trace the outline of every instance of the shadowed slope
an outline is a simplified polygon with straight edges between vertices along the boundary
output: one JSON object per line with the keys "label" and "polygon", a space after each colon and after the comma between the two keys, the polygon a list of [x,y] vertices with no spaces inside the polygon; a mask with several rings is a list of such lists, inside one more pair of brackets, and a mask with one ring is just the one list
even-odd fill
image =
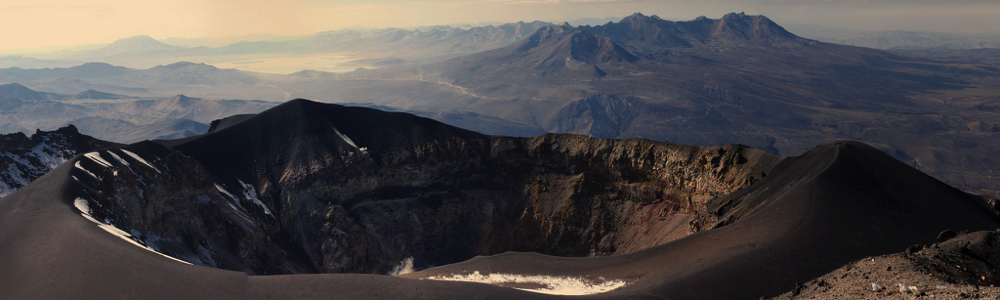
{"label": "shadowed slope", "polygon": [[[353,275],[249,276],[243,273],[183,264],[135,246],[108,233],[81,216],[72,203],[75,197],[84,195],[82,186],[71,179],[75,163],[86,158],[79,156],[33,182],[31,188],[23,189],[0,200],[0,266],[0,294],[9,299],[291,299],[360,299],[438,299],[442,297],[454,299],[552,299],[556,297],[479,284],[409,280],[387,276]],[[633,299],[653,299],[648,297],[637,297]]]}
{"label": "shadowed slope", "polygon": [[[911,299],[915,297],[923,299],[997,299],[1000,295],[1000,276],[1000,258],[996,254],[1000,248],[1000,231],[981,231],[957,235],[952,230],[940,234],[936,243],[926,245],[916,244],[899,253],[866,258],[856,261],[823,276],[804,283],[795,289],[772,299]],[[901,292],[900,284],[907,287],[908,292]],[[876,284],[880,288],[874,288],[871,284]]]}
{"label": "shadowed slope", "polygon": [[[668,242],[698,230],[690,221],[706,201],[758,181],[781,158],[736,144],[718,147],[693,147],[638,140],[611,141],[566,135],[548,135],[530,139],[484,136],[413,115],[295,100],[255,116],[247,116],[219,121],[223,126],[203,136],[182,140],[160,142],[196,160],[222,188],[254,196],[244,202],[267,234],[247,234],[287,242],[282,246],[314,263],[310,268],[323,272],[388,272],[395,264],[411,256],[417,267],[437,266],[470,258],[512,250],[574,256],[618,254]],[[265,268],[252,264],[224,268],[249,269],[268,274],[299,271]],[[199,197],[192,191],[191,195],[172,193],[166,197]]]}
{"label": "shadowed slope", "polygon": [[[428,119],[404,113],[394,113],[365,108],[323,104],[298,98],[256,115],[219,120],[221,125],[205,135],[181,140],[161,142],[198,160],[217,177],[227,180],[234,177],[259,187],[258,193],[266,194],[290,181],[301,180],[303,176],[324,168],[346,164],[353,160],[363,160],[371,153],[388,153],[403,147],[425,144],[440,144],[455,139],[485,140],[485,136]],[[389,161],[373,161],[377,164],[398,164],[399,155],[372,155],[374,159],[381,158]]]}
{"label": "shadowed slope", "polygon": [[[511,252],[428,269],[405,276],[413,278],[456,279],[460,274],[501,279],[496,285],[542,289],[562,279],[625,285],[585,299],[750,299],[776,295],[861,257],[899,251],[915,243],[929,243],[942,230],[980,230],[1000,227],[1000,220],[982,199],[953,189],[871,147],[855,142],[827,142],[799,157],[784,159],[742,146],[692,147],[638,140],[602,140],[570,135],[549,135],[528,139],[482,136],[419,117],[296,100],[199,137],[164,143],[174,149],[147,142],[80,155],[0,202],[0,270],[0,293],[14,297],[77,298],[239,298],[254,297],[416,299],[449,298],[530,299],[550,296],[485,285],[362,275],[254,276],[182,264],[154,252],[159,252],[201,264],[260,274],[307,272],[386,272],[407,257],[418,269],[515,249],[563,256],[616,255],[592,257],[559,257],[535,253]],[[97,229],[118,228],[127,241]],[[527,283],[511,280],[536,277]],[[119,286],[135,287],[125,294]]]}
{"label": "shadowed slope", "polygon": [[20,132],[0,135],[0,171],[0,196],[4,196],[24,186],[70,159],[78,154],[106,147],[116,146],[117,144],[100,140],[80,133],[75,126],[71,125],[52,131],[44,131],[38,130],[30,137]]}
{"label": "shadowed slope", "polygon": [[213,120],[209,125],[209,128],[206,133],[210,133],[230,126],[238,123],[242,121],[250,118],[254,116],[254,114],[239,114],[220,119]]}
{"label": "shadowed slope", "polygon": [[774,175],[742,191],[713,201],[709,204],[728,226],[697,233],[671,243],[624,255],[583,260],[516,253],[477,258],[469,261],[407,275],[413,278],[469,273],[550,274],[554,275],[585,274],[632,281],[622,291],[648,293],[670,299],[756,299],[761,296],[773,296],[792,289],[797,282],[804,282],[864,256],[897,252],[915,243],[930,243],[941,230],[977,230],[998,228],[1000,220],[979,197],[960,192],[887,156],[874,148],[855,142],[837,142],[820,145],[802,156],[786,160],[772,171]]}

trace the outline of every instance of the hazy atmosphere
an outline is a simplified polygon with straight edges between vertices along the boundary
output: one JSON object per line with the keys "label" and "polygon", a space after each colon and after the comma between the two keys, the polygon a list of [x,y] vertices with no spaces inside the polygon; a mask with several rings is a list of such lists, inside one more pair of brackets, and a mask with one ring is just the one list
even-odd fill
{"label": "hazy atmosphere", "polygon": [[328,30],[358,26],[383,28],[454,24],[500,23],[537,20],[555,22],[584,18],[622,17],[637,12],[657,15],[666,19],[687,20],[704,15],[715,19],[730,11],[765,15],[781,24],[809,24],[863,30],[891,30],[934,31],[958,33],[991,33],[1000,27],[1000,2],[983,0],[949,1],[893,1],[763,0],[748,1],[632,0],[442,0],[420,1],[395,0],[357,1],[302,0],[285,1],[185,0],[148,1],[108,0],[85,1],[43,0],[30,2],[6,1],[0,4],[0,26],[6,27],[0,52],[9,53],[25,52],[12,50],[110,43],[117,39],[137,35],[149,35],[157,39],[172,38],[237,37],[261,34],[286,35],[305,35]]}
{"label": "hazy atmosphere", "polygon": [[0,298],[7,299],[508,299],[661,300],[1000,299],[1000,75],[1000,1],[860,0],[368,0],[81,0],[4,1],[0,6],[0,235]]}

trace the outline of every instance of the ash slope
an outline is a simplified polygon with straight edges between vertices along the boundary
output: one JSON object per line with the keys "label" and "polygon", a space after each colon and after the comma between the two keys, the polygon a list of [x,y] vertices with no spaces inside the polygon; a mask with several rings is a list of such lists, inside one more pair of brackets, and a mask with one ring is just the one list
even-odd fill
{"label": "ash slope", "polygon": [[[799,157],[785,159],[740,146],[695,147],[636,140],[601,140],[569,135],[550,135],[529,139],[484,136],[409,115],[321,104],[298,100],[248,118],[233,119],[204,136],[159,144],[147,142],[80,155],[0,202],[0,292],[15,298],[237,298],[256,297],[333,298],[559,298],[495,286],[368,275],[248,276],[244,273],[181,264],[112,236],[79,215],[73,201],[84,200],[93,219],[129,233],[133,242],[190,262],[253,273],[284,272],[383,271],[409,255],[425,267],[464,255],[490,254],[519,246],[524,250],[561,255],[589,255],[592,250],[626,248],[620,255],[573,258],[514,252],[476,258],[407,275],[414,278],[461,275],[466,273],[536,275],[628,282],[623,288],[585,298],[630,299],[751,299],[778,294],[859,258],[894,252],[916,243],[929,243],[942,230],[980,230],[1000,227],[1000,219],[981,198],[960,192],[872,148],[856,142],[825,143]],[[655,230],[627,225],[663,224]]]}

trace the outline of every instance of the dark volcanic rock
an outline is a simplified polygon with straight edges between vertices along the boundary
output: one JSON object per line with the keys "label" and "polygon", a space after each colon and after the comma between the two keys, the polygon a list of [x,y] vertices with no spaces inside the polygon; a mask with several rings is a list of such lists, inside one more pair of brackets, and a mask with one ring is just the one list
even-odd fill
{"label": "dark volcanic rock", "polygon": [[[296,100],[198,137],[105,149],[80,155],[0,201],[0,269],[0,294],[14,298],[124,298],[212,298],[539,299],[562,298],[489,285],[437,281],[474,280],[544,292],[563,283],[584,285],[589,299],[756,299],[795,289],[803,296],[835,281],[809,281],[862,257],[909,250],[911,257],[926,252],[912,245],[933,243],[941,231],[989,230],[1000,227],[1000,218],[983,198],[958,191],[869,146],[849,141],[823,143],[800,157],[784,158],[736,145],[708,147],[683,146],[640,140],[604,140],[572,135],[547,135],[534,138],[511,138],[480,135],[410,115]],[[396,277],[357,274],[274,276],[246,276],[250,274],[329,272],[386,273],[411,264],[421,271]],[[992,265],[989,241],[955,249]],[[244,272],[188,266],[160,254],[202,265]],[[120,286],[136,287],[123,297]],[[958,237],[941,244],[966,242]]]}
{"label": "dark volcanic rock", "polygon": [[[856,142],[840,141],[822,144],[799,157],[787,158],[770,170],[766,178],[746,188],[708,201],[705,210],[715,227],[666,244],[616,256],[593,258],[586,262],[573,259],[544,256],[531,253],[509,253],[487,257],[479,257],[460,263],[425,270],[405,276],[412,278],[432,278],[454,274],[549,274],[553,276],[570,276],[584,274],[606,278],[635,278],[620,293],[650,293],[666,299],[756,299],[779,294],[863,257],[901,251],[912,245],[932,243],[939,232],[949,228],[960,230],[985,230],[1000,227],[1000,217],[979,197],[958,191],[908,166],[869,146]],[[797,288],[803,295],[811,286]]]}
{"label": "dark volcanic rock", "polygon": [[[106,177],[95,195],[100,207],[148,207],[151,201],[173,203],[143,214],[109,211],[105,214],[123,218],[114,224],[165,240],[183,241],[190,250],[203,246],[214,254],[200,257],[208,265],[260,274],[319,272],[387,273],[402,260],[412,256],[417,267],[435,266],[507,251],[529,251],[564,256],[604,255],[629,252],[672,241],[696,231],[691,221],[707,201],[756,182],[782,158],[742,146],[690,147],[640,140],[611,141],[570,135],[547,135],[531,139],[484,136],[411,115],[295,100],[255,116],[220,122],[229,124],[197,138],[162,142],[180,152],[162,151],[154,156],[174,159],[154,164],[180,173]],[[210,205],[218,216],[184,213],[204,225],[161,226],[154,215],[174,215],[169,208],[186,203],[189,211],[197,211],[195,198],[220,204]],[[227,228],[228,236],[218,236],[205,228],[227,227],[219,222],[244,222],[232,217],[241,213],[251,218],[250,226]],[[164,252],[177,257],[199,257],[197,251]],[[179,178],[204,178],[193,182]]]}
{"label": "dark volcanic rock", "polygon": [[89,153],[103,160],[82,159],[74,177],[88,187],[81,196],[92,200],[91,216],[131,233],[136,241],[158,251],[197,265],[242,271],[252,274],[285,273],[312,273],[317,271],[307,262],[301,262],[298,253],[286,253],[278,241],[270,241],[269,235],[275,235],[262,227],[261,222],[273,220],[273,216],[261,212],[261,221],[248,211],[256,203],[240,201],[246,190],[235,189],[231,192],[219,186],[210,172],[190,157],[151,142],[143,142],[116,149],[111,149]]}
{"label": "dark volcanic rock", "polygon": [[[862,259],[805,284],[799,293],[789,292],[774,299],[903,299],[916,296],[951,299],[995,299],[1000,296],[1000,279],[997,275],[1000,271],[1000,232],[994,231],[980,231],[960,235],[946,241],[927,245],[916,245],[905,252]],[[900,292],[898,284],[915,287],[917,292]],[[873,290],[871,284],[876,284],[884,289],[879,291]]]}
{"label": "dark volcanic rock", "polygon": [[968,285],[993,286],[1000,286],[1000,234],[995,231],[983,231],[965,234],[940,243],[933,244],[911,258],[915,264],[929,274],[951,283]]}
{"label": "dark volcanic rock", "polygon": [[209,127],[206,132],[207,133],[215,132],[215,131],[223,129],[237,123],[255,116],[254,114],[241,114],[239,115],[235,115],[228,117],[220,119],[213,120],[209,125]]}
{"label": "dark volcanic rock", "polygon": [[117,144],[95,139],[78,132],[76,127],[71,125],[52,131],[38,131],[30,137],[22,133],[16,133],[0,135],[0,169],[5,171],[0,173],[0,196],[4,196],[13,192],[60,165],[76,155],[99,148],[112,146]]}

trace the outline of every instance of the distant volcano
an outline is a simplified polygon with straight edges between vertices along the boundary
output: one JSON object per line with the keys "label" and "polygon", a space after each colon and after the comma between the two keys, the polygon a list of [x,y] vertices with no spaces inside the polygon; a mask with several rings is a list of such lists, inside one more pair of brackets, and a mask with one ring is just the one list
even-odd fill
{"label": "distant volcano", "polygon": [[179,48],[160,42],[153,38],[147,35],[140,35],[121,39],[94,51],[110,56],[111,55],[127,53],[135,53],[159,51],[175,50]]}
{"label": "distant volcano", "polygon": [[91,89],[87,90],[72,97],[75,99],[110,99],[112,100],[117,99],[125,99],[130,97],[126,96],[102,92]]}

